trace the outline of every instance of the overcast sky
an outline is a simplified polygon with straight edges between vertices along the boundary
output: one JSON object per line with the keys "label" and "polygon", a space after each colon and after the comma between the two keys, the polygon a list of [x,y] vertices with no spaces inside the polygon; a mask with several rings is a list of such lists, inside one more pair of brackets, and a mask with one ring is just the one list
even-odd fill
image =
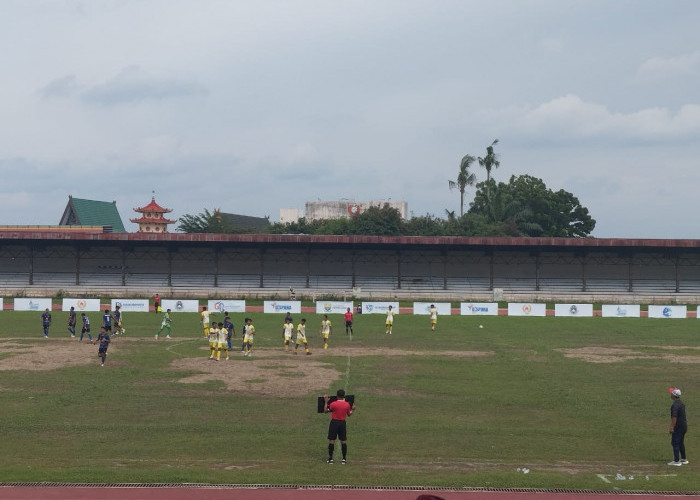
{"label": "overcast sky", "polygon": [[[69,197],[115,201],[128,231],[135,231],[133,208],[147,204],[152,195],[176,217],[218,207],[224,212],[279,218],[280,207],[304,208],[305,200],[406,200],[410,214],[445,216],[445,209],[459,211],[459,192],[448,190],[448,180],[456,178],[462,155],[484,156],[486,146],[498,137],[501,165],[492,175],[499,182],[524,173],[539,177],[552,189],[573,192],[597,222],[593,237],[699,238],[700,172],[700,0],[614,0],[277,0],[162,0],[66,1],[0,0],[0,224],[58,224]],[[476,165],[477,181],[485,179],[485,172]]]}

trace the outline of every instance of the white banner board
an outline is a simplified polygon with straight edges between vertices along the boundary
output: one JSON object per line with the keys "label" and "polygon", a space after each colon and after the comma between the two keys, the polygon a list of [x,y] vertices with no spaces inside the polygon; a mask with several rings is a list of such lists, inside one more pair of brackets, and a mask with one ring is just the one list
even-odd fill
{"label": "white banner board", "polygon": [[542,303],[508,303],[508,316],[519,316],[542,317],[546,316],[546,304]]}
{"label": "white banner board", "polygon": [[577,303],[575,304],[555,304],[555,316],[560,317],[593,317],[593,304],[583,304]]}
{"label": "white banner board", "polygon": [[346,313],[348,308],[350,308],[350,311],[354,313],[354,305],[352,301],[316,301],[316,314],[342,314]]}
{"label": "white banner board", "polygon": [[263,313],[283,313],[301,314],[301,301],[264,301]]}
{"label": "white banner board", "polygon": [[498,303],[460,303],[460,315],[491,315],[498,316]]}
{"label": "white banner board", "polygon": [[111,309],[113,312],[118,304],[122,313],[127,312],[149,312],[149,299],[111,299]]}
{"label": "white banner board", "polygon": [[362,302],[362,314],[386,314],[389,306],[392,306],[392,309],[395,314],[399,314],[399,302]]}
{"label": "white banner board", "polygon": [[208,310],[212,312],[217,312],[223,314],[224,312],[231,313],[245,313],[246,302],[247,301],[243,300],[219,299],[217,300],[208,300],[207,305]]}
{"label": "white banner board", "polygon": [[52,298],[14,298],[14,311],[39,311],[43,312],[47,307],[51,312],[52,308]]}
{"label": "white banner board", "polygon": [[627,317],[640,317],[640,305],[624,305],[612,304],[614,305],[602,304],[602,317],[618,317],[622,318]]}
{"label": "white banner board", "polygon": [[431,304],[435,305],[439,316],[447,316],[451,315],[451,303],[425,302],[413,302],[413,315],[430,315],[430,308]]}
{"label": "white banner board", "polygon": [[648,318],[681,318],[685,319],[687,316],[687,306],[683,305],[648,305]]}
{"label": "white banner board", "polygon": [[168,308],[173,312],[199,312],[199,300],[187,300],[165,299],[161,299],[161,308],[164,313]]}
{"label": "white banner board", "polygon": [[101,311],[101,306],[99,299],[88,299],[68,298],[64,298],[62,302],[62,311],[69,311],[71,307],[74,307],[76,312]]}

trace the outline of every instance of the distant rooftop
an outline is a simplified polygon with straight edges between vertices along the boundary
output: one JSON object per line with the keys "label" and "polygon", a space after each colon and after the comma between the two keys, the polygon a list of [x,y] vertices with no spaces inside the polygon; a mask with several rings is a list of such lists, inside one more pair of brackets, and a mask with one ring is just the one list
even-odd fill
{"label": "distant rooftop", "polygon": [[125,233],[126,231],[116,206],[116,201],[110,202],[82,199],[69,196],[69,200],[59,223],[60,226],[111,226],[113,232],[121,233]]}
{"label": "distant rooftop", "polygon": [[262,230],[268,228],[270,224],[269,218],[226,213],[222,212],[218,212],[220,218],[235,230],[254,231]]}

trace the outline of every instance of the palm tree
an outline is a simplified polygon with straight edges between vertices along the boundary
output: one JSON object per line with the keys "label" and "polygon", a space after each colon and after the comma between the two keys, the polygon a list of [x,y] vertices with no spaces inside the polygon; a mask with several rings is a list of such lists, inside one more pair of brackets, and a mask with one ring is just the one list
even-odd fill
{"label": "palm tree", "polygon": [[465,155],[461,161],[459,173],[456,181],[448,180],[449,188],[452,189],[458,188],[460,192],[460,216],[463,216],[464,198],[464,194],[467,186],[472,186],[475,184],[476,178],[474,173],[468,172],[471,165],[476,159],[470,155]]}
{"label": "palm tree", "polygon": [[485,157],[479,157],[478,160],[480,165],[486,169],[487,175],[487,183],[490,179],[491,169],[500,167],[500,162],[498,159],[498,155],[494,153],[494,146],[500,141],[496,138],[489,147],[486,148],[487,153]]}

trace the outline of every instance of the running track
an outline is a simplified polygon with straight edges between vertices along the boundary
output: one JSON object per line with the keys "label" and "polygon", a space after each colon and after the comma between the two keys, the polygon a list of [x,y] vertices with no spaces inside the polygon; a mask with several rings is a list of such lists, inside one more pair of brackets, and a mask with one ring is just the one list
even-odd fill
{"label": "running track", "polygon": [[535,490],[529,491],[486,491],[482,490],[456,491],[425,490],[421,491],[408,489],[393,490],[387,489],[344,489],[337,487],[273,488],[200,486],[196,487],[176,486],[52,486],[8,486],[0,485],[0,500],[34,500],[38,499],[59,500],[254,500],[324,500],[330,498],[337,500],[415,500],[421,495],[433,495],[449,500],[618,500],[622,496],[633,495],[641,500],[655,500],[665,498],[681,497],[685,499],[700,499],[700,495],[691,495],[680,493],[651,493],[631,492],[605,493],[577,491],[552,492]]}

